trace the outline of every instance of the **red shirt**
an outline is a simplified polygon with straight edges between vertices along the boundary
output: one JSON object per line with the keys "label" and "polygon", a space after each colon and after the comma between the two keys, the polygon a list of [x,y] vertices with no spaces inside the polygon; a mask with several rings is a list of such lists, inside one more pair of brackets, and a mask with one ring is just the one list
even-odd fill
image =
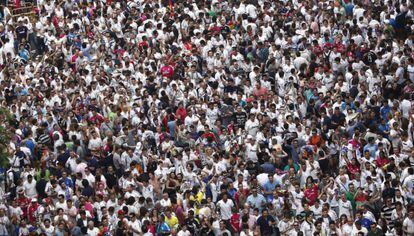
{"label": "red shirt", "polygon": [[365,194],[357,194],[355,197],[355,201],[358,202],[365,202],[366,201],[366,197]]}
{"label": "red shirt", "polygon": [[204,138],[208,139],[209,137],[214,141],[216,141],[214,133],[209,131],[207,131],[201,136]]}
{"label": "red shirt", "polygon": [[23,217],[21,218],[26,218],[27,216],[28,211],[28,207],[30,203],[30,200],[28,198],[24,197],[20,197],[16,199],[16,201],[18,205],[22,209],[23,213]]}
{"label": "red shirt", "polygon": [[386,158],[377,157],[376,161],[377,167],[381,168],[389,163],[389,160]]}
{"label": "red shirt", "polygon": [[184,121],[186,117],[187,113],[185,108],[183,107],[179,107],[176,112],[176,117],[179,118],[184,124]]}
{"label": "red shirt", "polygon": [[94,209],[93,205],[89,202],[85,202],[84,207],[85,205],[85,210],[89,211],[92,217],[94,216]]}
{"label": "red shirt", "polygon": [[149,45],[147,41],[143,41],[138,44],[139,48],[144,48],[144,47],[148,48],[149,46]]}
{"label": "red shirt", "polygon": [[236,232],[240,232],[240,214],[236,213],[233,213],[230,219],[231,224],[233,228]]}
{"label": "red shirt", "polygon": [[350,175],[351,179],[354,179],[355,178],[355,174],[359,172],[360,172],[360,170],[359,166],[355,165],[354,165],[350,163],[349,165],[348,163],[348,169],[351,175],[351,177]]}
{"label": "red shirt", "polygon": [[343,53],[347,50],[346,49],[345,45],[344,45],[341,43],[337,43],[335,46],[338,52],[342,54]]}
{"label": "red shirt", "polygon": [[321,54],[322,56],[323,51],[322,47],[319,45],[315,45],[313,48],[313,53],[314,51],[315,55],[319,57]]}
{"label": "red shirt", "polygon": [[186,49],[186,50],[191,51],[192,51],[192,44],[190,43],[185,43],[184,46]]}
{"label": "red shirt", "polygon": [[36,217],[35,214],[39,206],[39,204],[37,203],[33,204],[29,204],[31,205],[28,207],[28,218],[30,223],[34,223],[36,221]]}
{"label": "red shirt", "polygon": [[253,91],[253,95],[257,98],[261,96],[263,96],[267,95],[267,89],[263,87],[259,88],[261,89],[256,89]]}
{"label": "red shirt", "polygon": [[104,121],[104,119],[102,115],[98,114],[95,115],[90,117],[90,121],[93,123],[98,125],[98,128]]}
{"label": "red shirt", "polygon": [[318,197],[318,187],[317,185],[313,185],[313,187],[305,190],[304,194],[305,198],[309,201],[309,205],[313,205],[316,200]]}
{"label": "red shirt", "polygon": [[[71,61],[72,63],[76,63],[77,58],[78,58],[77,54],[76,54],[72,56]],[[72,69],[75,70],[76,70],[76,64],[73,64],[73,65]]]}
{"label": "red shirt", "polygon": [[161,68],[161,73],[163,77],[171,78],[172,77],[174,72],[174,68],[170,65],[166,65]]}

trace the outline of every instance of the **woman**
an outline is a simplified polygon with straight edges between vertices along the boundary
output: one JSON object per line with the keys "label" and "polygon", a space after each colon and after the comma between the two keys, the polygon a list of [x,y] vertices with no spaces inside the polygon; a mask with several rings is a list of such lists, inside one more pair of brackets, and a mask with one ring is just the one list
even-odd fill
{"label": "woman", "polygon": [[345,159],[347,162],[347,166],[349,175],[351,179],[355,179],[355,175],[356,173],[360,173],[360,165],[358,161],[357,162],[356,158],[352,158],[350,162],[347,158]]}
{"label": "woman", "polygon": [[360,206],[364,205],[366,202],[367,201],[366,196],[362,189],[363,188],[358,188],[356,193],[355,194],[354,198],[356,203],[356,207],[358,210],[359,206]]}
{"label": "woman", "polygon": [[402,224],[405,218],[406,212],[406,211],[403,206],[400,202],[396,202],[395,205],[395,209],[392,211],[391,220],[396,223],[397,222],[401,223]]}
{"label": "woman", "polygon": [[176,191],[177,187],[179,187],[179,184],[177,180],[176,181],[176,176],[174,172],[173,172],[169,174],[169,178],[167,180],[165,184],[165,189],[164,191],[168,193],[170,197],[174,195]]}
{"label": "woman", "polygon": [[157,235],[162,236],[167,235],[171,235],[171,229],[169,225],[165,222],[165,217],[162,213],[159,218],[158,216],[158,224],[156,226],[156,231]]}
{"label": "woman", "polygon": [[384,151],[380,151],[379,154],[376,159],[376,164],[378,168],[382,168],[386,166],[390,162],[387,156]]}
{"label": "woman", "polygon": [[315,184],[312,178],[313,177],[308,177],[306,181],[306,188],[304,192],[304,196],[307,201],[310,204],[308,205],[313,205],[314,203],[318,197],[318,188],[317,184]]}
{"label": "woman", "polygon": [[[149,184],[153,186],[154,192],[157,200],[161,198],[161,184],[159,180],[153,173],[149,173]],[[170,181],[171,178],[170,178],[167,180],[167,184],[169,180]],[[171,174],[175,175],[173,174],[175,173],[171,173],[170,176],[171,177]]]}

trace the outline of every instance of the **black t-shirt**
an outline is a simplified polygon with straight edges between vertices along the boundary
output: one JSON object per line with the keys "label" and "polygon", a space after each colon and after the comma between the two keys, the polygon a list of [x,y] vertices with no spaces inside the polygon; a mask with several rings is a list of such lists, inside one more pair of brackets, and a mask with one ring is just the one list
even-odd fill
{"label": "black t-shirt", "polygon": [[362,60],[366,65],[370,65],[373,64],[378,57],[377,56],[375,53],[376,52],[370,51],[363,56],[363,60]]}
{"label": "black t-shirt", "polygon": [[260,228],[260,231],[262,235],[272,235],[273,231],[273,227],[270,224],[270,222],[275,222],[275,221],[272,216],[271,217],[270,215],[265,218],[262,216],[258,218],[257,223]]}
{"label": "black t-shirt", "polygon": [[244,128],[245,124],[247,120],[247,116],[245,112],[239,112],[241,113],[236,112],[235,114],[234,112],[234,121],[237,126],[241,128]]}
{"label": "black t-shirt", "polygon": [[17,39],[20,40],[27,37],[28,32],[28,28],[25,26],[18,26],[17,28],[16,26],[15,32],[16,30]]}
{"label": "black t-shirt", "polygon": [[188,218],[185,220],[185,224],[186,224],[189,231],[193,234],[195,234],[195,231],[200,227],[199,223],[196,219],[192,219]]}
{"label": "black t-shirt", "polygon": [[67,161],[70,157],[70,154],[68,150],[63,153],[59,154],[57,158],[58,162],[63,163],[63,165],[65,165]]}
{"label": "black t-shirt", "polygon": [[39,197],[40,198],[42,199],[47,197],[47,193],[46,195],[45,190],[47,182],[44,178],[43,178],[38,181],[37,181],[36,185],[36,189],[38,193]]}
{"label": "black t-shirt", "polygon": [[[338,113],[340,114],[333,114],[331,118],[331,122],[332,121],[339,125],[344,125],[345,119],[346,118],[344,114],[342,113]],[[337,126],[338,125],[334,125],[336,129]]]}
{"label": "black t-shirt", "polygon": [[111,174],[107,173],[109,174],[104,175],[107,183],[108,188],[110,188],[110,189],[114,187],[115,185],[116,187],[117,181],[117,176],[116,178],[115,174]]}
{"label": "black t-shirt", "polygon": [[5,31],[1,32],[0,33],[0,39],[1,39],[0,43],[0,47],[4,45],[3,44],[6,40],[7,39],[7,35]]}

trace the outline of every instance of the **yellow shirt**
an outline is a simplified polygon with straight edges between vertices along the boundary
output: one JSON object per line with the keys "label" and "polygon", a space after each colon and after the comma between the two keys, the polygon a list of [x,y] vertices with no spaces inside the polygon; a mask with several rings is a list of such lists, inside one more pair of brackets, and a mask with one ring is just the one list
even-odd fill
{"label": "yellow shirt", "polygon": [[175,215],[171,215],[171,216],[169,219],[166,215],[165,218],[165,222],[172,228],[174,228],[178,226],[179,222],[178,223],[178,219]]}
{"label": "yellow shirt", "polygon": [[198,192],[196,196],[197,197],[197,201],[200,205],[202,199],[204,198],[204,194],[201,190],[200,192]]}

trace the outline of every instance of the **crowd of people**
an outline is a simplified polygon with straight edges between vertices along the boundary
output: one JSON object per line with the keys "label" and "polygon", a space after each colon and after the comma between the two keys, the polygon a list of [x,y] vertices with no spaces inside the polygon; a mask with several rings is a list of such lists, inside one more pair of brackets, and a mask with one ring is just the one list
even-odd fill
{"label": "crowd of people", "polygon": [[37,0],[36,21],[26,16],[14,17],[9,5],[0,5],[0,100],[3,111],[0,116],[1,130],[10,135],[0,210],[0,235],[44,235],[49,236],[78,235],[163,235],[248,236],[252,235],[331,236],[414,236],[414,230],[414,126],[414,45],[413,2],[409,0],[283,0],[279,1],[267,0]]}

